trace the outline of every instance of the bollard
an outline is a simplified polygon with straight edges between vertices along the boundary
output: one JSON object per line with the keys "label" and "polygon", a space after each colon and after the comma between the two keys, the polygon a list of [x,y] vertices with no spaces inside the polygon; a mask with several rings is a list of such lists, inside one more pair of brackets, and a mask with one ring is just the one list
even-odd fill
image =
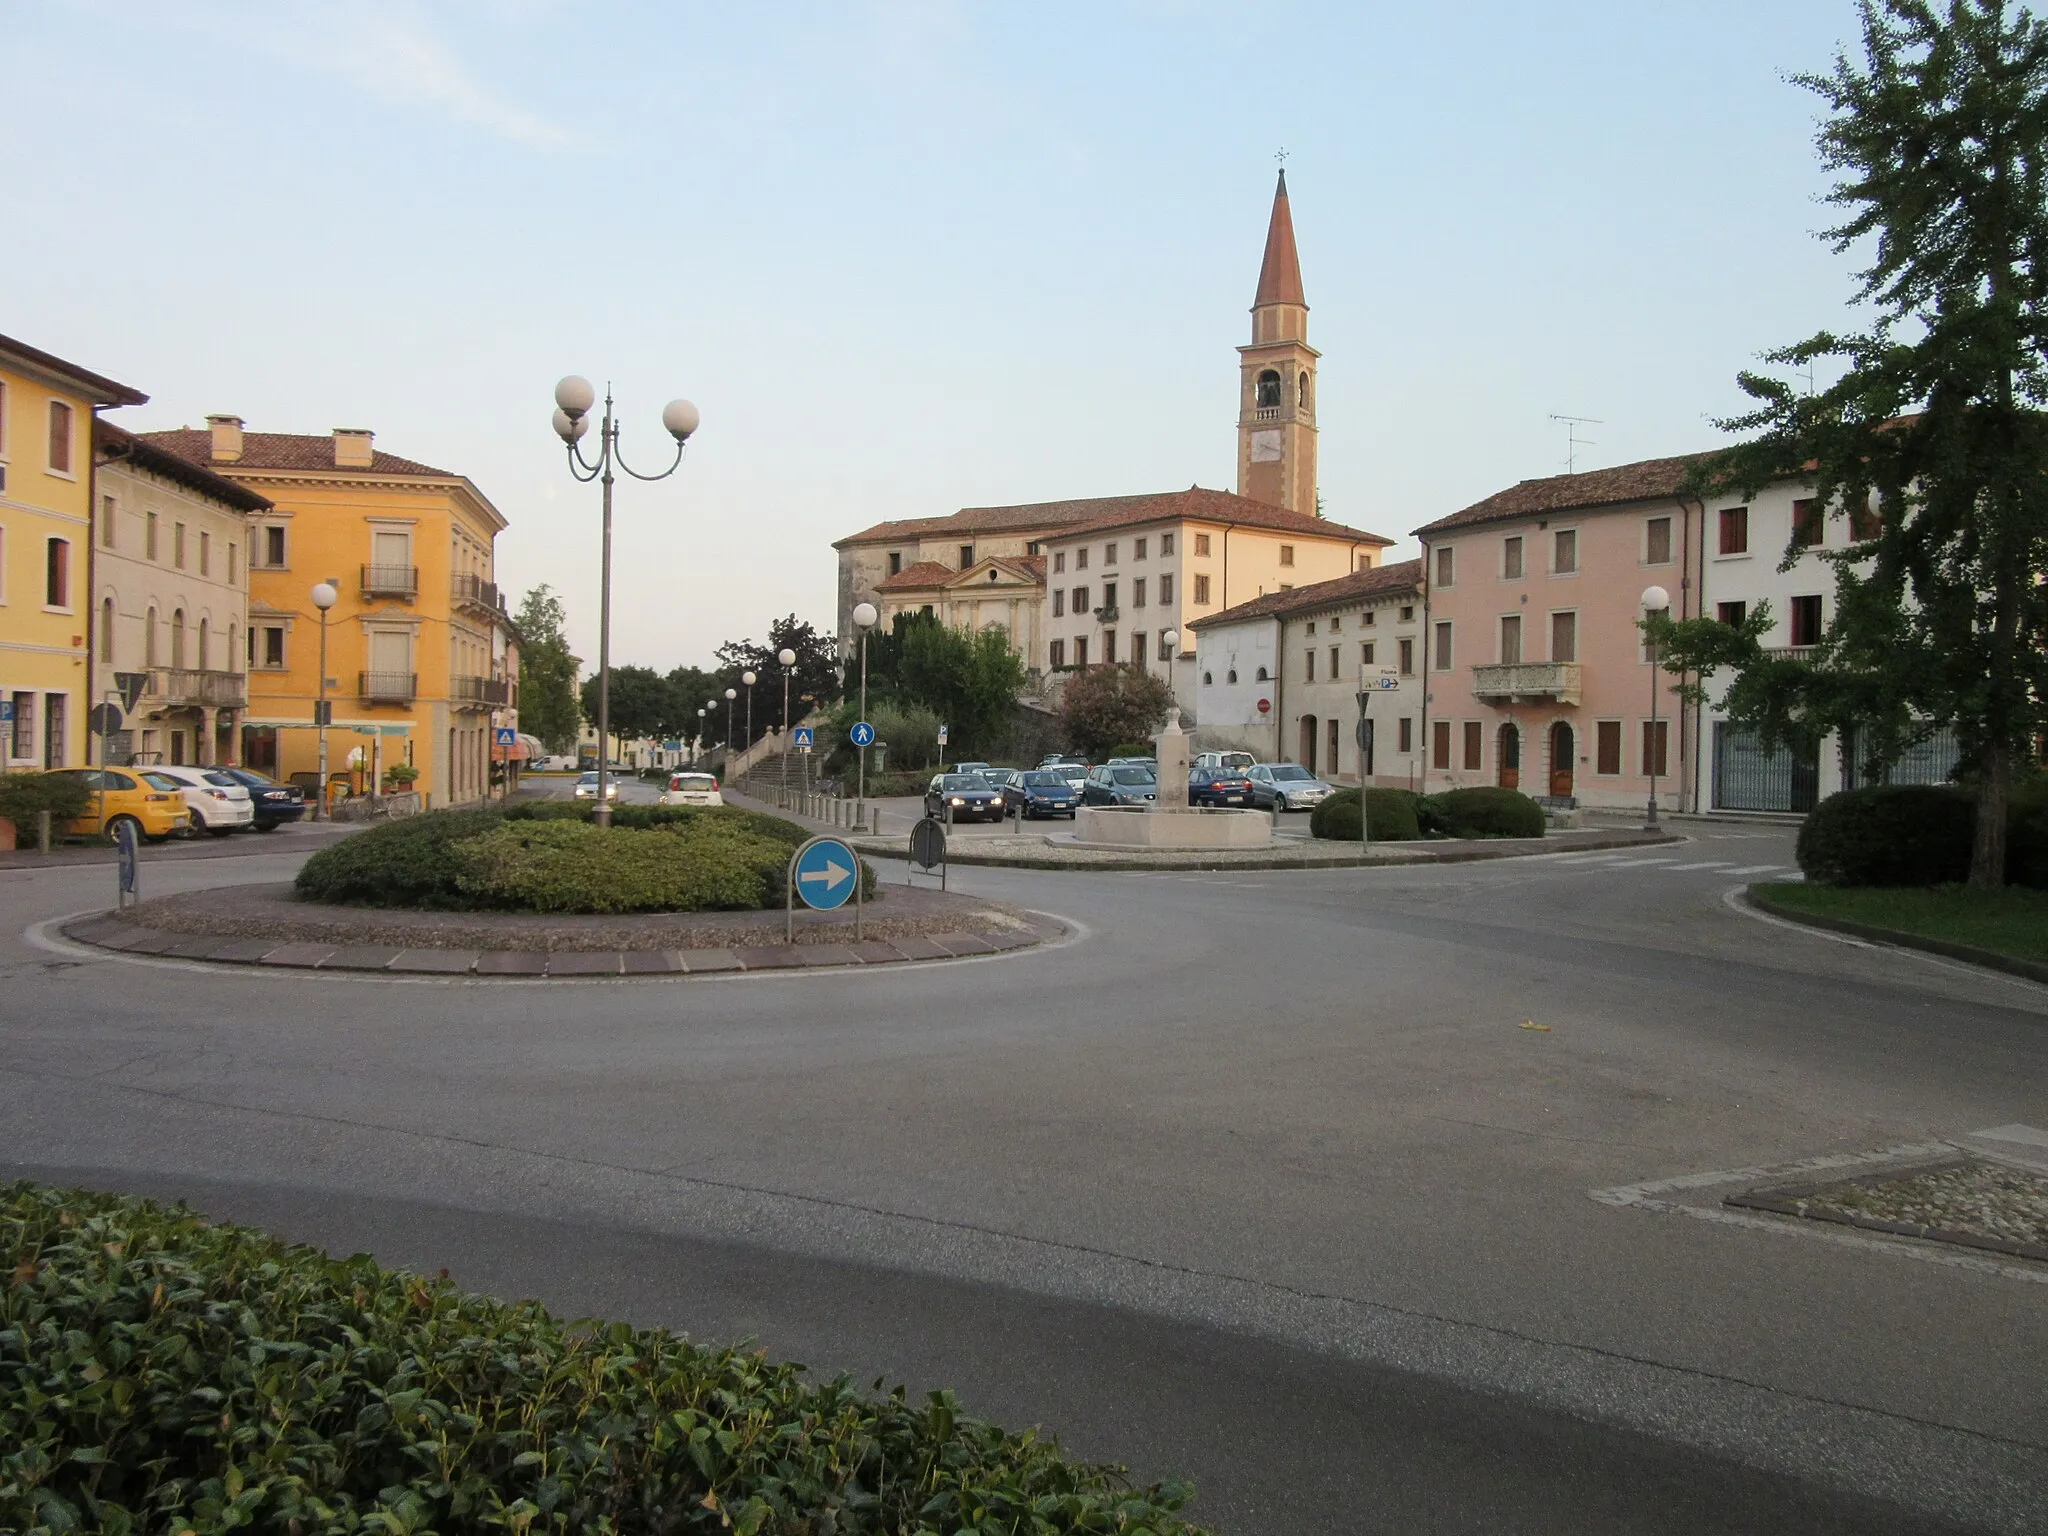
{"label": "bollard", "polygon": [[38,812],[38,836],[40,853],[47,856],[52,850],[52,813],[46,809]]}

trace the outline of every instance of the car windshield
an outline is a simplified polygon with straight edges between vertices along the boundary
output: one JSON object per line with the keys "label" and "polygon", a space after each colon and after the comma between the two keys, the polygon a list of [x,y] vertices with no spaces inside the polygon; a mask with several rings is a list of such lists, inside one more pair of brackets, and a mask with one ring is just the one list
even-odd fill
{"label": "car windshield", "polygon": [[1063,775],[1049,771],[1035,771],[1023,775],[1023,783],[1026,787],[1067,788],[1067,781]]}
{"label": "car windshield", "polygon": [[1113,770],[1111,776],[1117,784],[1141,786],[1155,783],[1155,777],[1149,770],[1135,767],[1126,768],[1120,767]]}
{"label": "car windshield", "polygon": [[716,787],[715,779],[711,775],[695,774],[675,776],[671,782],[671,789],[682,790],[708,791]]}
{"label": "car windshield", "polygon": [[986,784],[977,777],[961,774],[951,774],[943,777],[941,784],[942,790],[950,793],[987,790]]}
{"label": "car windshield", "polygon": [[227,770],[234,778],[247,785],[266,787],[274,787],[279,782],[255,770],[240,767]]}
{"label": "car windshield", "polygon": [[225,787],[245,787],[233,776],[224,772],[209,772],[202,775],[206,782],[213,785]]}
{"label": "car windshield", "polygon": [[598,781],[599,775],[597,771],[586,771],[581,776],[581,782],[585,783],[594,784]]}
{"label": "car windshield", "polygon": [[147,783],[158,790],[182,791],[186,786],[180,781],[167,774],[150,772],[144,772],[142,776]]}
{"label": "car windshield", "polygon": [[1313,780],[1313,775],[1299,765],[1285,764],[1273,767],[1270,772],[1270,777],[1276,781],[1288,782]]}

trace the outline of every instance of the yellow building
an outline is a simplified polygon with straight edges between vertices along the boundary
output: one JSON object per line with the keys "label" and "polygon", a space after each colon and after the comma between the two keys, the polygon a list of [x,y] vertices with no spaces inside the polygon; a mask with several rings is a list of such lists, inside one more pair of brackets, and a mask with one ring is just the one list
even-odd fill
{"label": "yellow building", "polygon": [[89,665],[92,613],[89,565],[94,487],[92,422],[99,408],[145,403],[147,395],[0,335],[0,770],[86,765],[90,690]]}
{"label": "yellow building", "polygon": [[375,770],[408,763],[433,807],[476,802],[489,792],[493,714],[510,704],[499,631],[509,626],[494,578],[494,540],[507,521],[467,477],[376,450],[368,430],[339,429],[326,436],[247,432],[237,416],[215,415],[206,428],[143,434],[144,439],[257,492],[275,505],[251,519],[246,653],[250,695],[240,760],[247,766],[304,782],[317,771],[316,703],[320,695],[322,616],[311,595],[316,584],[332,582],[340,598],[325,616],[330,777],[346,773],[357,749],[355,783],[365,786]]}

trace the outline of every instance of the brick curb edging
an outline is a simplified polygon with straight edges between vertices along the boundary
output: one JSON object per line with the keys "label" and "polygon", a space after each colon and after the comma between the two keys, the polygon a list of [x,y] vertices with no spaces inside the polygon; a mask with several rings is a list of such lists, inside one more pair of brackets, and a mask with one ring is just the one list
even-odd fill
{"label": "brick curb edging", "polygon": [[1052,918],[1031,918],[1024,929],[986,935],[956,931],[867,940],[680,950],[564,951],[407,948],[183,934],[131,924],[110,911],[66,922],[60,931],[73,941],[141,957],[237,965],[278,970],[433,976],[442,978],[503,977],[524,979],[654,977],[900,964],[997,954],[1035,947],[1069,933],[1068,925]]}
{"label": "brick curb edging", "polygon": [[[1249,858],[1225,858],[1179,850],[1147,855],[1137,853],[1109,858],[1064,858],[1049,854],[997,857],[979,853],[947,850],[947,863],[988,867],[1085,872],[1123,872],[1149,870],[1212,872],[1236,870],[1310,870],[1370,868],[1401,868],[1531,856],[1656,847],[1688,840],[1682,833],[1613,832],[1573,839],[1561,846],[1553,839],[1461,839],[1452,846],[1401,843],[1374,846],[1399,848],[1399,853],[1362,858],[1354,854],[1311,857],[1304,854],[1268,853]],[[903,858],[904,848],[871,838],[851,837],[846,839],[861,854],[873,857]]]}
{"label": "brick curb edging", "polygon": [[1871,924],[1803,911],[1780,905],[1761,894],[1762,884],[1751,884],[1744,893],[1745,902],[1763,913],[1787,921],[1898,947],[1919,950],[2048,984],[2048,964],[2007,956],[1997,952]]}

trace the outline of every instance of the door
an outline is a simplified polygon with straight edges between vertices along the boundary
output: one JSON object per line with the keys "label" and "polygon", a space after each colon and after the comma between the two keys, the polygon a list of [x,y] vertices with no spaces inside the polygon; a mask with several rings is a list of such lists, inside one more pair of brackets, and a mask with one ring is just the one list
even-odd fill
{"label": "door", "polygon": [[1518,727],[1511,721],[1500,726],[1497,753],[1499,786],[1510,789],[1519,789],[1520,739]]}
{"label": "door", "polygon": [[1550,774],[1549,793],[1553,798],[1568,799],[1573,796],[1573,770],[1575,759],[1575,740],[1573,730],[1567,722],[1558,721],[1550,728]]}
{"label": "door", "polygon": [[375,570],[373,581],[384,587],[409,584],[410,566],[410,535],[404,532],[375,531],[372,537],[372,563]]}
{"label": "door", "polygon": [[1312,774],[1317,771],[1317,717],[1305,714],[1300,720],[1299,762]]}

